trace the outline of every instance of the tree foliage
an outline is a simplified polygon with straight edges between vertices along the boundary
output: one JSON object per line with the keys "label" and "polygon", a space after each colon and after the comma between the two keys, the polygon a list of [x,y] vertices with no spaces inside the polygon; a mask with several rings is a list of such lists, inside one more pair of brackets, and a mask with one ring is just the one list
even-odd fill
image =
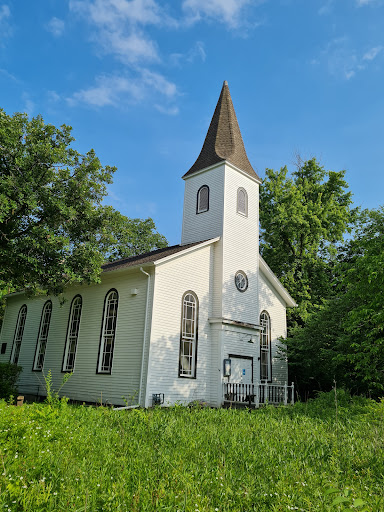
{"label": "tree foliage", "polygon": [[303,163],[299,158],[296,171],[289,176],[287,166],[277,171],[267,169],[260,195],[260,250],[262,255],[298,304],[298,308],[289,312],[289,327],[296,325],[304,325],[309,315],[331,293],[333,269],[337,247],[348,230],[355,213],[350,207],[352,201],[348,186],[344,179],[345,171],[327,171],[313,158]]}
{"label": "tree foliage", "polygon": [[45,123],[40,115],[29,120],[27,115],[18,113],[10,116],[0,109],[0,288],[26,288],[32,292],[39,288],[55,294],[60,293],[67,284],[75,282],[98,282],[101,264],[108,258],[123,257],[166,246],[167,240],[157,233],[152,220],[128,219],[112,208],[103,204],[103,200],[107,194],[107,185],[111,183],[115,167],[102,166],[93,149],[82,155],[70,146],[74,140],[69,126],[63,125],[59,128]]}
{"label": "tree foliage", "polygon": [[342,248],[340,261],[336,269],[337,289],[334,297],[326,301],[320,309],[312,314],[304,328],[295,328],[287,342],[291,370],[299,381],[302,389],[310,392],[314,389],[330,389],[333,380],[355,392],[381,396],[384,391],[384,206],[376,210],[364,211],[359,217],[353,238]]}

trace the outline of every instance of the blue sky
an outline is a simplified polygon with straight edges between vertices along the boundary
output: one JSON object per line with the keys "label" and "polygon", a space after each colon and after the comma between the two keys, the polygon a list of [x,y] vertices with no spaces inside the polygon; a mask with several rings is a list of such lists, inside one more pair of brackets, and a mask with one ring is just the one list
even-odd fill
{"label": "blue sky", "polygon": [[354,195],[354,204],[370,208],[383,204],[384,176],[383,126],[384,122],[384,0],[39,0],[0,0],[0,107],[10,114],[18,110],[33,115],[41,114],[47,123],[73,125],[74,145],[82,153],[93,147],[103,163],[118,167],[107,202],[129,217],[152,217],[161,233],[173,244],[180,242],[184,182],[180,179],[198,156],[224,80],[228,81],[249,159],[262,178],[266,168],[292,167],[298,152],[304,160],[315,155],[326,169],[347,170],[346,178]]}

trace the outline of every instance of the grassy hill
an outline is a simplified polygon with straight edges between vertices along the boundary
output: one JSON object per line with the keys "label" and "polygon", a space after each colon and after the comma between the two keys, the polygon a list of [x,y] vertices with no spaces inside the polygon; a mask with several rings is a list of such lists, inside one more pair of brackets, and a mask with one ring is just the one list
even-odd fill
{"label": "grassy hill", "polygon": [[71,406],[64,404],[33,404],[16,407],[0,401],[0,511],[165,511],[312,511],[364,510],[384,511],[384,404],[358,398],[352,399],[341,391],[335,404],[334,394],[325,394],[307,404],[276,408],[270,406],[259,410],[222,410],[176,407],[165,409],[117,411],[104,407]]}

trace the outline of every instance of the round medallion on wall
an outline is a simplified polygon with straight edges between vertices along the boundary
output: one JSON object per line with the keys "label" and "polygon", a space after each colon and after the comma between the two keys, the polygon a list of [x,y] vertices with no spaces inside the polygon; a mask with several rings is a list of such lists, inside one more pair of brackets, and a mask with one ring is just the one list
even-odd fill
{"label": "round medallion on wall", "polygon": [[248,287],[248,279],[246,275],[243,271],[238,271],[235,275],[235,284],[237,289],[241,292],[245,292]]}

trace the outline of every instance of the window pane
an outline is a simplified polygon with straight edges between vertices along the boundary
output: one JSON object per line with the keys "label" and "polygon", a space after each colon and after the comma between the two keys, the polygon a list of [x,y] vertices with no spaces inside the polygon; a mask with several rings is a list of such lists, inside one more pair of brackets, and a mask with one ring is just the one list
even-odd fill
{"label": "window pane", "polygon": [[42,370],[43,368],[45,356],[47,341],[50,323],[52,308],[52,302],[47,302],[43,309],[37,344],[36,356],[34,370]]}
{"label": "window pane", "polygon": [[74,299],[70,313],[70,321],[66,346],[65,356],[65,360],[63,368],[64,371],[71,371],[74,369],[74,365],[76,356],[78,336],[80,324],[81,311],[82,307],[82,297],[78,297]]}
{"label": "window pane", "polygon": [[17,322],[13,346],[13,352],[11,358],[11,363],[17,364],[18,362],[21,345],[24,329],[27,311],[27,307],[25,305],[20,308]]}
{"label": "window pane", "polygon": [[105,307],[105,315],[103,321],[103,330],[101,342],[101,361],[99,367],[99,372],[109,373],[111,370],[116,325],[118,302],[118,297],[117,292],[113,291],[107,295]]}
{"label": "window pane", "polygon": [[194,377],[195,375],[196,334],[197,308],[197,298],[191,293],[187,293],[184,297],[182,307],[182,323],[181,321],[182,328],[180,345],[179,370],[179,376]]}

